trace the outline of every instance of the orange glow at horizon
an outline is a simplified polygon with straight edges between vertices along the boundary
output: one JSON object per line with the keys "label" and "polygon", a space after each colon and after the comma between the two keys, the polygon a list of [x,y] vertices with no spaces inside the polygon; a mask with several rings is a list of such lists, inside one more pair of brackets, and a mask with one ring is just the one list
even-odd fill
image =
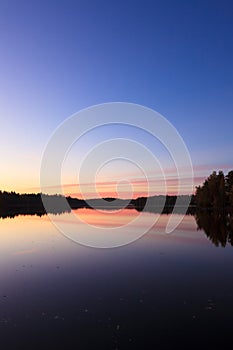
{"label": "orange glow at horizon", "polygon": [[[117,181],[105,181],[96,183],[95,185],[87,183],[80,185],[73,183],[67,183],[60,186],[56,185],[47,187],[42,191],[43,193],[52,194],[61,193],[61,187],[62,187],[62,195],[85,199],[109,197],[128,199],[136,199],[137,197],[159,195],[178,195],[178,179],[172,176],[168,176],[165,184],[163,179],[148,179],[148,182],[143,179],[134,179],[128,183],[121,183],[119,188]],[[182,178],[179,194],[192,194],[187,189],[189,179]],[[19,188],[15,190],[16,192],[23,193],[41,192],[39,185],[38,187]],[[193,192],[195,191],[195,187],[204,181],[205,177],[200,176],[194,178],[194,185]],[[5,188],[2,190],[7,190],[11,191],[12,189]]]}
{"label": "orange glow at horizon", "polygon": [[[128,183],[124,184],[120,183],[120,191],[118,185],[118,181],[116,178],[117,174],[114,174],[116,180],[101,179],[95,184],[95,187],[91,184],[87,182],[82,185],[82,192],[80,186],[69,178],[64,179],[62,186],[63,195],[75,197],[82,199],[87,199],[99,197],[110,197],[126,199],[135,198],[142,196],[148,196],[148,185],[146,180],[141,178],[135,178],[133,174],[129,174],[127,179],[132,187],[130,189]],[[11,177],[7,179],[3,176],[0,190],[5,191],[14,191],[20,193],[37,193],[41,192],[39,176],[33,177],[26,176],[26,178],[14,182]],[[175,169],[165,169],[164,171],[166,175],[166,193],[162,192],[160,186],[163,181],[161,178],[156,179],[156,177],[151,174],[151,178],[147,178],[150,184],[150,191],[149,195],[158,195],[163,194],[172,195],[176,195],[178,191],[178,179]],[[194,183],[193,194],[195,191],[195,187],[202,184],[215,167],[206,165],[199,165],[194,167]],[[43,192],[49,194],[53,194],[60,193],[60,187],[56,184],[55,184],[44,189]],[[181,175],[182,179],[182,186],[180,189],[180,194],[192,194],[186,189],[188,178],[185,181],[185,168],[184,173]],[[222,165],[220,169],[230,169],[229,165]]]}

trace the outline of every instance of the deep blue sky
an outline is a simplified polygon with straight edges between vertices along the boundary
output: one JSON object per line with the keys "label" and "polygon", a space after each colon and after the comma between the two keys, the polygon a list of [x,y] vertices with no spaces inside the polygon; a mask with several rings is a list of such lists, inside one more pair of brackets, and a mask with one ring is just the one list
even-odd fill
{"label": "deep blue sky", "polygon": [[207,172],[212,169],[233,167],[233,136],[233,25],[232,21],[233,1],[55,1],[20,1],[2,0],[0,4],[0,116],[1,120],[0,139],[1,175],[0,173],[1,188],[14,188],[19,189],[38,182],[40,160],[43,149],[50,135],[59,123],[82,108],[95,104],[113,101],[126,101],[144,105],[154,109],[165,116],[178,130],[188,146],[194,165],[208,168]]}

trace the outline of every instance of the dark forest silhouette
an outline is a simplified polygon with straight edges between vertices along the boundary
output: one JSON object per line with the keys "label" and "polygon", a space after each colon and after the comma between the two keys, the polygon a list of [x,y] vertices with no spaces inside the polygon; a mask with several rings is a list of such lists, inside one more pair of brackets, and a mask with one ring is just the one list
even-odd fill
{"label": "dark forest silhouette", "polygon": [[226,210],[233,207],[233,171],[230,171],[225,177],[222,171],[217,174],[215,170],[204,182],[202,186],[198,186],[194,197],[196,206],[199,208],[202,208],[215,209],[213,210],[225,208]]}
{"label": "dark forest silhouette", "polygon": [[[62,196],[58,195],[48,195],[39,193],[37,194],[20,194],[13,192],[0,191],[0,217],[5,218],[10,217],[14,217],[18,215],[36,215],[40,216],[45,215],[49,212],[55,214],[60,214],[66,211],[62,209],[61,202]],[[46,211],[41,198],[46,197],[51,203],[48,211]]]}
{"label": "dark forest silhouette", "polygon": [[[195,194],[189,196],[185,195],[179,197],[180,201],[184,203],[190,201],[189,207],[175,206],[177,196],[162,196],[140,197],[136,199],[126,200],[113,198],[91,199],[87,201],[70,197],[65,197],[61,195],[51,195],[39,193],[35,194],[20,194],[13,192],[0,191],[0,218],[12,218],[19,215],[33,215],[42,216],[48,213],[55,214],[61,214],[65,212],[69,212],[73,209],[86,208],[98,209],[99,208],[108,210],[125,208],[151,212],[169,214],[173,212],[180,214],[190,214],[195,216],[198,229],[202,229],[214,245],[225,247],[227,243],[233,245],[233,171],[230,171],[225,177],[222,171],[217,172],[215,170],[204,182],[202,186],[197,186]],[[64,206],[64,200],[65,198],[69,205]],[[43,200],[46,200],[46,211],[43,204]]]}
{"label": "dark forest silhouette", "polygon": [[[90,199],[87,201],[70,197],[65,197],[61,195],[49,195],[40,193],[34,194],[20,194],[13,192],[0,191],[0,217],[4,218],[9,217],[13,217],[19,215],[45,215],[46,213],[59,214],[65,212],[69,212],[73,209],[88,208],[98,209],[99,208],[108,210],[128,208],[129,209],[135,209],[139,211],[143,210],[153,212],[171,213],[173,210],[178,196],[163,196],[141,197],[136,199],[128,200],[118,199],[114,198]],[[193,207],[193,196],[185,196],[180,196],[185,200],[191,200],[191,204],[188,209],[188,213]],[[176,208],[176,212],[184,212],[183,207]],[[69,206],[64,206],[64,199],[68,202]],[[43,200],[46,200],[46,210],[44,209]]]}

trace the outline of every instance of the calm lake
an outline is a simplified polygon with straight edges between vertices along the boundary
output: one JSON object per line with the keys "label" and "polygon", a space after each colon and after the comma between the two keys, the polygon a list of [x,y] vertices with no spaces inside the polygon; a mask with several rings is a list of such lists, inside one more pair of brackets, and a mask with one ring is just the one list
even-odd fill
{"label": "calm lake", "polygon": [[[209,238],[203,229],[197,229],[197,224],[194,216],[186,215],[182,222],[174,232],[168,235],[164,231],[170,215],[161,215],[155,226],[141,238],[130,244],[118,248],[106,249],[91,248],[76,243],[66,237],[56,229],[47,216],[18,216],[14,218],[0,219],[0,339],[1,349],[49,349],[53,348],[72,349],[134,349],[138,347],[144,349],[165,349],[173,347],[189,349],[222,349],[231,339],[233,316],[233,248],[224,235],[211,218],[207,218]],[[108,213],[109,220],[102,222],[102,214],[90,209],[80,209],[74,212],[82,217],[83,221],[78,228],[83,235],[88,234],[85,221],[95,225],[115,226],[122,225],[138,213],[133,209],[124,209],[117,217],[113,211]],[[142,213],[145,226],[154,213]],[[56,216],[59,221],[69,221],[69,213]]]}

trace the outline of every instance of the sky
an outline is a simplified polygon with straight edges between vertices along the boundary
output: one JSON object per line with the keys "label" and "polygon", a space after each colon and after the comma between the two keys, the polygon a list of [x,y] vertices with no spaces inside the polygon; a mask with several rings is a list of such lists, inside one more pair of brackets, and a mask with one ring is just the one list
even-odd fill
{"label": "sky", "polygon": [[[1,0],[0,5],[0,162],[0,189],[21,192],[35,192],[40,190],[40,165],[44,149],[50,137],[56,128],[70,116],[80,110],[96,104],[119,101],[139,104],[155,110],[168,119],[181,135],[190,153],[194,169],[195,184],[199,183],[214,170],[222,170],[226,172],[233,168],[233,136],[233,26],[232,21],[233,5],[232,1],[179,1],[93,1],[65,1]],[[117,194],[116,181],[122,178],[131,181],[135,186],[136,195],[146,193],[140,173],[134,167],[116,162],[108,165],[97,176],[100,195]],[[63,178],[67,193],[80,196],[77,177],[81,156],[89,150],[94,140],[105,140],[110,136],[117,137],[119,130],[107,130],[101,130],[97,136],[90,135],[72,150]],[[125,129],[119,133],[144,143],[161,158],[166,157],[162,151],[155,151],[156,147],[147,135],[139,134],[133,129]],[[176,193],[176,179],[171,166],[166,162],[164,170],[168,177],[169,193]],[[119,196],[126,197],[130,191],[128,184],[120,190]],[[86,190],[86,197],[94,195],[88,189],[88,175],[87,173]],[[154,193],[159,193],[158,182]],[[148,163],[148,172],[154,174]],[[56,191],[56,183],[52,191]]]}

